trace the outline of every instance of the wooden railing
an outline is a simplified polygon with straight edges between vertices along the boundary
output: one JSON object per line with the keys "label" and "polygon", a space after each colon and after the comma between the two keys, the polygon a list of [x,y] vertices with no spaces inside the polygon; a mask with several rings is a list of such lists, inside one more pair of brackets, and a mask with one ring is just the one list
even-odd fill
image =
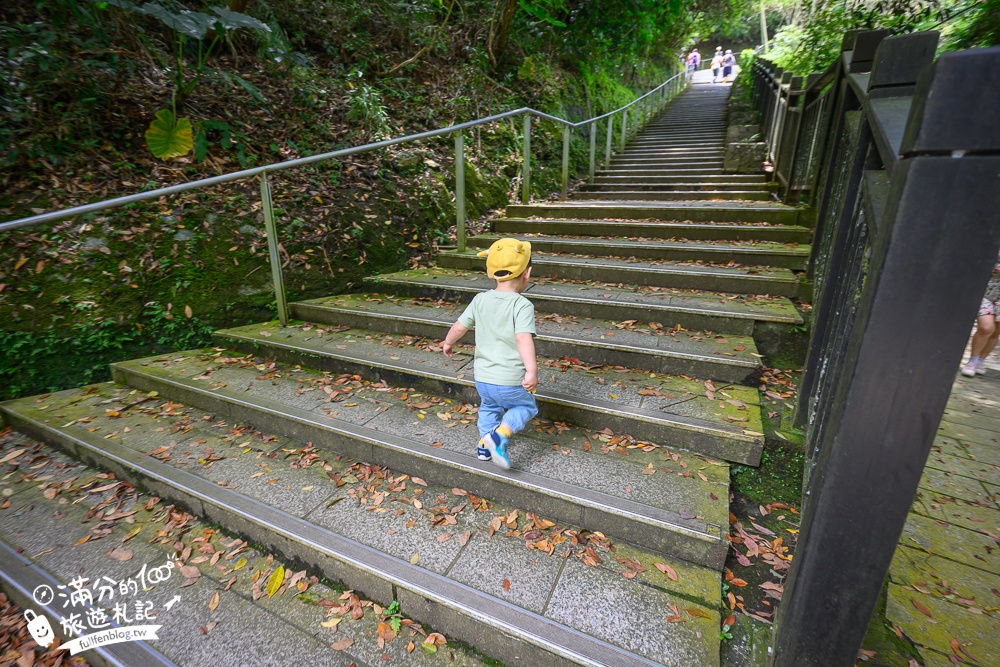
{"label": "wooden railing", "polygon": [[947,53],[934,61],[939,36],[932,32],[895,36],[873,31],[846,34],[840,58],[824,72],[801,79],[760,60],[755,65],[753,91],[776,176],[786,200],[808,199],[817,225],[810,270],[814,283],[811,342],[800,389],[797,419],[805,434],[806,468],[799,540],[776,620],[771,659],[774,666],[853,666],[878,598],[956,374],[988,278],[1000,248],[1000,126],[995,119],[1000,103],[1000,47]]}

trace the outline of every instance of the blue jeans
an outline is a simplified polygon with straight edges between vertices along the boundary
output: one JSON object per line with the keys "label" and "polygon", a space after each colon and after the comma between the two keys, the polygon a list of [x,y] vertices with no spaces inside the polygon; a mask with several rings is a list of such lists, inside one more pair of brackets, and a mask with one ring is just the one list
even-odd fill
{"label": "blue jeans", "polygon": [[521,386],[509,386],[490,384],[476,381],[476,387],[481,399],[477,423],[481,438],[495,429],[503,422],[515,433],[521,431],[538,412],[535,397]]}

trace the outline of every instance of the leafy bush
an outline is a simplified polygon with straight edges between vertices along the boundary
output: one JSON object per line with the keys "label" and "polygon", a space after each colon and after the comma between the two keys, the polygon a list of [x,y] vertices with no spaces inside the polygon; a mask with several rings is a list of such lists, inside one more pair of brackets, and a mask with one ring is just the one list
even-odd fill
{"label": "leafy bush", "polygon": [[389,117],[380,92],[373,87],[361,81],[361,71],[355,71],[349,76],[355,80],[348,83],[352,88],[349,95],[347,118],[361,125],[364,133],[368,138],[375,140],[381,140],[389,137]]}
{"label": "leafy bush", "polygon": [[0,359],[0,400],[70,388],[110,379],[108,364],[141,355],[202,347],[210,345],[213,329],[196,318],[175,316],[158,302],[147,303],[137,326],[128,326],[109,319],[74,325],[68,329],[51,328],[41,332],[8,331],[0,330],[0,348],[6,352]]}

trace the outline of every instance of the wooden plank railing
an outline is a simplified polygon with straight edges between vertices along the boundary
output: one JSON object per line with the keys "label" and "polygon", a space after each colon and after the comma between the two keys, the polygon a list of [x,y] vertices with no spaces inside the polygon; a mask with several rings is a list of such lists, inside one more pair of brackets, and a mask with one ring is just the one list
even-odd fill
{"label": "wooden plank railing", "polygon": [[933,61],[939,36],[932,32],[895,36],[873,31],[847,34],[841,56],[827,71],[801,79],[760,60],[755,66],[753,92],[776,177],[787,200],[808,197],[815,214],[816,235],[810,269],[815,284],[811,343],[800,389],[797,419],[805,434],[806,467],[799,539],[775,625],[771,662],[775,667],[853,666],[898,542],[1000,244],[1000,130],[994,111],[1000,107],[1000,47],[948,53]]}

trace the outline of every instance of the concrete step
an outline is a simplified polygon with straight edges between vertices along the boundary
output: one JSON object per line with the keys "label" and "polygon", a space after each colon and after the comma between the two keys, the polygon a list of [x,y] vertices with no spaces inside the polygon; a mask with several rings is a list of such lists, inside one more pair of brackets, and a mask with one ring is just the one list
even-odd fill
{"label": "concrete step", "polygon": [[649,141],[677,139],[697,139],[722,135],[724,137],[728,128],[724,122],[714,121],[703,126],[687,124],[682,125],[673,123],[668,127],[643,133],[633,140],[637,141]]}
{"label": "concrete step", "polygon": [[669,139],[651,140],[632,140],[626,147],[660,149],[716,149],[725,146],[725,134],[721,133],[717,135],[677,136]]}
{"label": "concrete step", "polygon": [[680,181],[687,181],[694,180],[708,182],[714,182],[720,180],[724,180],[733,175],[725,173],[720,169],[700,168],[677,168],[647,167],[631,169],[615,167],[611,168],[601,168],[596,170],[595,177],[599,179],[607,178],[615,179],[619,182],[626,180],[634,180],[638,182],[645,180],[658,180],[662,178],[673,179]]}
{"label": "concrete step", "polygon": [[[731,262],[742,265],[769,266],[801,271],[805,270],[808,260],[810,247],[804,244],[791,244],[756,242],[729,242],[701,243],[694,241],[666,241],[650,238],[600,236],[596,237],[544,235],[533,235],[529,238],[533,251],[573,253],[609,257],[630,257],[676,261],[697,261],[720,264]],[[485,234],[468,238],[468,245],[478,248],[488,248],[492,242],[500,238],[498,234]]]}
{"label": "concrete step", "polygon": [[764,192],[770,192],[771,188],[767,183],[761,182],[754,183],[746,182],[726,182],[722,181],[710,182],[692,182],[696,179],[687,179],[691,182],[676,181],[644,182],[636,183],[621,179],[609,182],[606,178],[592,184],[583,184],[580,188],[579,192],[614,192],[647,191],[715,191],[724,192],[728,191],[743,192],[749,191]]}
{"label": "concrete step", "polygon": [[721,157],[717,158],[685,157],[681,156],[677,157],[646,157],[639,155],[617,155],[610,159],[612,165],[626,164],[641,167],[661,165],[665,168],[670,167],[711,167],[722,170],[723,161]]}
{"label": "concrete step", "polygon": [[[490,663],[452,639],[431,656],[420,650],[418,660],[406,651],[411,640],[416,649],[423,639],[410,620],[392,640],[379,647],[377,630],[391,597],[374,602],[357,589],[364,616],[327,610],[340,606],[344,588],[334,588],[318,581],[323,572],[311,563],[295,584],[290,581],[303,566],[252,545],[176,505],[208,507],[225,489],[144,455],[153,449],[121,447],[112,427],[62,427],[41,422],[38,429],[47,444],[8,429],[0,456],[25,452],[14,460],[32,457],[32,470],[3,465],[4,490],[11,509],[0,517],[0,563],[5,591],[25,608],[48,617],[55,633],[65,638],[59,619],[76,613],[88,635],[100,608],[120,631],[151,622],[161,627],[155,644],[131,641],[86,650],[78,655],[93,665],[164,667],[237,664],[270,667],[286,666],[293,655],[295,665],[346,667],[388,660],[397,665],[485,667]],[[73,581],[85,582],[95,601],[89,604],[83,596],[74,604],[56,595],[52,603],[40,604],[35,600],[38,585],[56,591],[70,588]],[[279,566],[284,567],[286,583],[270,597],[262,586]],[[207,499],[184,493],[195,489],[167,485],[176,475],[207,491]],[[140,462],[140,470],[124,469],[114,454]],[[136,489],[153,485],[171,494],[156,497]],[[225,525],[236,530],[263,523],[252,515],[250,521]],[[155,620],[133,618],[136,608],[155,613]],[[255,508],[265,505],[240,495],[241,507]],[[141,588],[152,571],[167,578]],[[354,639],[338,651],[331,650],[330,643],[348,638]],[[190,458],[202,479],[213,474]],[[128,620],[112,621],[116,605]],[[166,450],[172,439],[162,434],[158,440]],[[221,440],[217,433],[206,433],[214,445]],[[222,442],[234,458],[242,452]],[[88,459],[87,466],[63,453]],[[285,544],[272,544],[275,552],[285,551]],[[93,434],[99,430],[111,436],[106,440]],[[324,558],[323,545],[318,545],[316,555]],[[246,459],[263,455],[257,448]],[[317,479],[318,462],[309,476]],[[393,593],[385,586],[375,593]],[[234,647],[239,646],[239,659],[234,658]],[[436,630],[423,625],[422,633]],[[249,636],[267,641],[246,641]]]}
{"label": "concrete step", "polygon": [[[539,357],[540,386],[536,394],[542,417],[556,421],[565,421],[596,430],[608,427],[640,439],[681,448],[730,461],[756,465],[760,456],[759,415],[756,390],[731,384],[724,387],[748,407],[742,414],[719,413],[719,408],[705,397],[702,382],[677,376],[653,374],[641,369],[616,372],[614,368],[573,365],[566,361]],[[471,352],[447,359],[432,342],[405,335],[394,340],[390,334],[357,329],[322,336],[299,329],[260,326],[217,331],[217,341],[235,349],[264,354],[285,363],[306,365],[332,372],[357,374],[365,378],[476,403]],[[113,367],[113,376],[123,382],[124,367],[121,363]],[[725,418],[747,417],[747,421],[731,422]],[[135,362],[124,362],[132,370]],[[387,347],[393,347],[387,358]]]}
{"label": "concrete step", "polygon": [[669,153],[660,151],[624,151],[613,156],[613,161],[641,164],[657,161],[667,164],[689,163],[720,164],[724,161],[723,153],[687,153],[675,151]]}
{"label": "concrete step", "polygon": [[696,149],[678,148],[636,148],[630,147],[615,156],[621,159],[629,157],[659,158],[676,160],[681,159],[687,160],[700,159],[723,160],[725,150],[701,148]]}
{"label": "concrete step", "polygon": [[[18,429],[87,462],[85,467],[52,449],[14,438],[15,445],[33,454],[32,467],[4,481],[13,509],[0,515],[0,531],[22,552],[51,567],[68,583],[83,571],[138,578],[139,561],[155,567],[175,555],[201,575],[187,580],[179,572],[141,595],[151,600],[164,628],[161,644],[179,664],[210,665],[240,643],[240,664],[267,665],[296,664],[305,665],[392,664],[478,667],[483,664],[652,667],[680,655],[688,664],[719,665],[717,571],[592,535],[571,524],[555,525],[483,497],[471,498],[451,480],[441,485],[371,463],[339,459],[307,442],[237,425],[223,415],[109,384],[6,404],[0,408]],[[438,631],[491,657],[484,661],[460,646],[448,645],[431,655],[406,645],[424,638],[413,630],[413,622],[434,624],[421,632]],[[376,628],[393,600],[410,624],[401,625],[400,636],[382,644]],[[725,494],[726,482],[715,481],[725,469],[689,457],[688,464],[713,482],[699,484]],[[285,586],[273,595],[257,593],[284,558]],[[687,623],[659,623],[670,604],[693,610]],[[355,600],[310,576],[341,583],[361,599]],[[626,580],[628,557],[644,563],[645,571]],[[116,547],[134,556],[127,562],[109,559],[105,554]],[[649,477],[679,477],[667,461]],[[678,574],[674,582],[652,565],[666,562]],[[289,582],[300,563],[306,566],[301,588]],[[647,623],[661,631],[635,633],[633,623]],[[328,645],[345,637],[355,639],[334,653]],[[566,456],[547,447],[547,457],[574,458],[579,446]],[[595,596],[613,607],[593,613]],[[164,610],[171,595],[182,599],[173,609]],[[266,642],[245,642],[247,636],[267,636]],[[134,487],[149,489],[157,495],[136,494]],[[199,631],[212,618],[219,627]],[[490,522],[502,514],[496,535]],[[339,618],[333,632],[321,626]]]}
{"label": "concrete step", "polygon": [[660,176],[652,175],[632,175],[613,172],[609,175],[595,175],[595,183],[620,184],[642,183],[655,184],[683,183],[694,182],[706,185],[721,183],[754,184],[769,185],[766,176],[762,174],[722,174],[701,176],[696,179],[686,177],[682,175],[673,175],[665,174]]}
{"label": "concrete step", "polygon": [[691,221],[696,222],[741,222],[795,225],[798,220],[798,209],[780,204],[760,202],[737,203],[721,202],[674,202],[667,204],[651,202],[594,201],[582,202],[569,202],[549,204],[507,205],[505,214],[511,218],[540,217],[538,218],[605,220],[610,219]]}
{"label": "concrete step", "polygon": [[670,174],[675,175],[723,175],[722,165],[710,166],[705,166],[693,163],[665,165],[661,163],[649,163],[617,162],[612,160],[611,164],[600,170],[600,174],[623,174],[621,173],[640,175]]}
{"label": "concrete step", "polygon": [[[533,282],[525,293],[538,312],[592,317],[616,321],[633,320],[658,322],[669,328],[678,326],[691,330],[705,330],[758,337],[764,331],[801,325],[803,321],[791,302],[782,297],[743,296],[632,285],[599,283],[595,281],[575,281],[546,280]],[[464,271],[440,268],[409,270],[365,279],[379,290],[419,297],[467,302],[477,293],[493,288],[495,284],[479,271]]]}
{"label": "concrete step", "polygon": [[668,131],[653,133],[644,133],[634,138],[629,143],[633,145],[644,144],[667,143],[682,140],[704,140],[707,138],[715,139],[720,138],[724,139],[728,128],[724,125],[718,125],[712,128],[705,128],[696,130],[688,129],[674,128],[673,131]]}
{"label": "concrete step", "polygon": [[792,225],[785,225],[726,223],[701,223],[637,220],[605,220],[500,218],[493,222],[494,232],[505,234],[540,234],[558,236],[594,236],[635,237],[665,239],[685,239],[695,241],[753,241],[777,243],[808,243],[812,237],[812,231],[804,227]]}
{"label": "concrete step", "polygon": [[626,147],[623,153],[637,152],[646,153],[653,153],[666,155],[677,154],[704,155],[723,155],[725,152],[725,147],[721,145],[715,146],[709,145],[695,146],[691,147],[687,146],[678,147],[670,145],[645,142],[641,143],[631,142]]}
{"label": "concrete step", "polygon": [[677,200],[690,201],[698,200],[719,201],[728,200],[751,201],[773,201],[774,197],[769,191],[763,190],[669,190],[665,189],[657,190],[646,189],[630,190],[623,190],[611,188],[601,188],[594,190],[580,191],[572,194],[573,200],[613,200],[618,199],[626,201],[673,201]]}
{"label": "concrete step", "polygon": [[[545,253],[532,251],[533,279],[560,277],[565,280],[592,280],[611,283],[627,283],[661,287],[746,294],[762,294],[795,298],[799,292],[799,280],[790,270],[765,267],[739,267],[702,265],[691,262],[675,262],[660,260],[596,257],[586,255]],[[445,268],[485,270],[485,259],[471,252],[444,251],[437,256],[437,265]]]}
{"label": "concrete step", "polygon": [[[583,447],[598,430],[561,418],[556,401],[571,401],[582,415],[596,403],[614,404],[600,432],[625,435],[614,427],[623,413],[648,412],[654,421],[674,423],[685,441],[699,440],[716,449],[759,463],[759,444],[751,434],[760,420],[755,391],[735,385],[717,385],[715,391],[723,409],[707,399],[703,383],[668,376],[619,373],[564,361],[542,367],[540,374],[547,393],[539,389],[540,420],[512,439],[509,451],[513,467],[508,472],[476,458],[478,396],[472,386],[472,346],[462,346],[459,358],[442,362],[415,346],[400,343],[400,337],[355,338],[362,330],[315,335],[324,330],[316,325],[282,328],[275,326],[245,327],[220,332],[220,338],[246,348],[256,342],[261,347],[249,357],[239,357],[239,368],[216,365],[203,359],[210,350],[162,358],[123,362],[112,367],[116,381],[277,433],[311,442],[345,456],[397,468],[441,484],[460,486],[472,493],[567,522],[576,522],[639,546],[669,552],[689,561],[721,569],[725,550],[713,527],[680,521],[657,494],[677,500],[679,491],[668,478],[646,482],[649,496],[624,490],[631,482],[604,488],[602,467],[613,468],[602,452],[582,449],[572,467],[553,469],[538,462],[556,444]],[[710,456],[681,446],[678,439],[648,439],[631,427],[627,434],[652,452],[664,447]],[[701,513],[714,525],[725,516],[725,502]],[[617,470],[630,480],[649,466],[644,457],[639,467]],[[328,366],[326,371],[303,369],[299,363],[307,350],[314,366]],[[555,390],[571,385],[589,393],[560,397]],[[346,398],[336,393],[307,393],[323,387],[345,391]],[[555,421],[561,422],[560,433],[571,436],[553,438]],[[416,393],[422,398],[408,402],[400,398]],[[568,367],[570,378],[557,378]],[[648,410],[637,407],[647,397]],[[270,369],[261,374],[255,364]],[[389,375],[403,381],[387,382]]]}
{"label": "concrete step", "polygon": [[[668,331],[660,325],[655,329],[632,322],[623,323],[586,317],[551,314],[537,317],[535,345],[538,354],[557,359],[567,357],[581,359],[584,363],[617,365],[755,386],[759,377],[760,365],[752,338],[728,335],[724,344],[702,333]],[[354,295],[332,296],[291,304],[291,315],[297,319],[321,324],[350,327],[443,340],[449,328],[465,308],[468,302],[452,302],[376,293],[363,293]]]}

